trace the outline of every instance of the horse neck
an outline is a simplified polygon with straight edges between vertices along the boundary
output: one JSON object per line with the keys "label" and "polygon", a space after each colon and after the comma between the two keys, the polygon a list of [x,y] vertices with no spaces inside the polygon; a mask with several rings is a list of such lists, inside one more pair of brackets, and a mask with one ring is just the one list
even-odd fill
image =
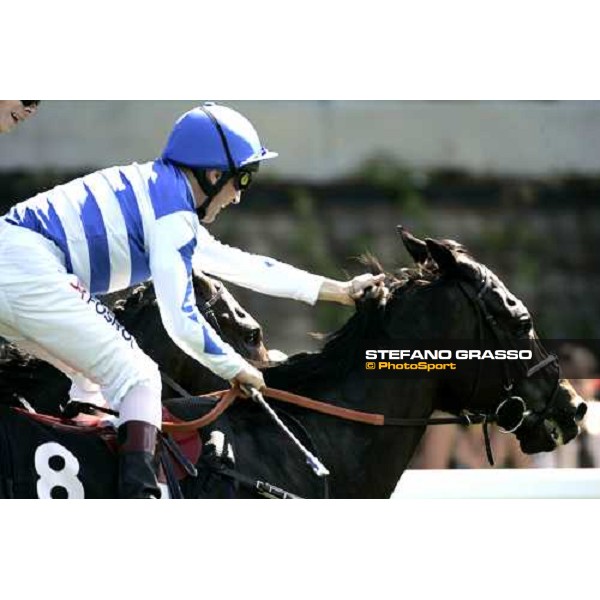
{"label": "horse neck", "polygon": [[[315,449],[334,476],[332,495],[336,497],[389,497],[410,460],[425,427],[413,428],[383,427],[350,422],[298,408],[292,412],[314,439]],[[366,379],[362,374],[363,364],[347,362],[343,371],[323,367],[323,362],[332,361],[335,350],[327,348],[321,353],[291,357],[290,364],[265,371],[267,385],[298,393],[339,406],[361,411],[397,417],[427,417],[432,413],[434,391],[432,383],[414,380],[386,380]],[[345,331],[339,341],[351,352],[357,351],[348,342],[352,338],[351,331]]]}

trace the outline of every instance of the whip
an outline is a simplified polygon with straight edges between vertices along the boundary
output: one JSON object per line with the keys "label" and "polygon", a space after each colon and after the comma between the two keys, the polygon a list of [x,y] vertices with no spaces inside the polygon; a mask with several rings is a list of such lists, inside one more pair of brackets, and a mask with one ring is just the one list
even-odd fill
{"label": "whip", "polygon": [[273,420],[295,445],[305,457],[307,463],[318,477],[325,477],[330,474],[329,470],[323,465],[321,461],[306,448],[283,422],[276,413],[265,400],[262,394],[255,388],[245,385],[239,386],[268,413]]}

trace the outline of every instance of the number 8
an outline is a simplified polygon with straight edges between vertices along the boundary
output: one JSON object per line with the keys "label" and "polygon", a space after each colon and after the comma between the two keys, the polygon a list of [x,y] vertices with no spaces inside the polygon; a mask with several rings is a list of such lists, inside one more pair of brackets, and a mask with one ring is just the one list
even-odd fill
{"label": "number 8", "polygon": [[[83,485],[77,477],[80,466],[76,457],[62,445],[55,442],[49,442],[41,445],[36,449],[34,460],[36,471],[39,477],[37,484],[37,494],[40,499],[53,499],[52,492],[54,488],[60,487],[66,490],[68,499],[81,499],[85,498]],[[50,466],[50,460],[54,457],[61,457],[65,464],[59,469],[55,469]]]}

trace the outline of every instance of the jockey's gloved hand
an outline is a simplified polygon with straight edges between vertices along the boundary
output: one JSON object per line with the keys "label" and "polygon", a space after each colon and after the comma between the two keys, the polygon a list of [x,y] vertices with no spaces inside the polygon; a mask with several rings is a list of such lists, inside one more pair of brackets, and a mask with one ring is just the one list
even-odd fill
{"label": "jockey's gloved hand", "polygon": [[362,297],[368,289],[369,290],[376,295],[379,293],[384,294],[386,290],[384,283],[385,274],[374,275],[370,273],[366,273],[353,278],[349,283],[348,295],[352,301],[356,300]]}
{"label": "jockey's gloved hand", "polygon": [[319,300],[332,301],[351,306],[355,304],[355,300],[361,298],[367,290],[374,291],[376,294],[388,292],[384,284],[385,275],[381,274],[375,275],[370,273],[366,273],[355,277],[350,280],[345,282],[328,279],[324,279],[320,288],[318,298]]}
{"label": "jockey's gloved hand", "polygon": [[231,381],[232,385],[244,386],[243,385],[252,387],[260,391],[266,387],[263,375],[259,370],[249,364],[245,365]]}

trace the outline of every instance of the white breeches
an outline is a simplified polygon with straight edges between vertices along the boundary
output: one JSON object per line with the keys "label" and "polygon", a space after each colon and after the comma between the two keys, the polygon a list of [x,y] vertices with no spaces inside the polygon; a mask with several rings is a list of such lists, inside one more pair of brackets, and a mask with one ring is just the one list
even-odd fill
{"label": "white breeches", "polygon": [[161,416],[161,381],[157,365],[141,351],[133,337],[117,322],[112,312],[85,290],[75,276],[66,272],[61,251],[51,242],[33,231],[8,224],[0,219],[0,335],[12,341],[22,349],[50,363],[62,371],[78,384],[87,380],[99,386],[104,397],[114,410],[126,409],[122,420],[143,420],[160,428]]}

